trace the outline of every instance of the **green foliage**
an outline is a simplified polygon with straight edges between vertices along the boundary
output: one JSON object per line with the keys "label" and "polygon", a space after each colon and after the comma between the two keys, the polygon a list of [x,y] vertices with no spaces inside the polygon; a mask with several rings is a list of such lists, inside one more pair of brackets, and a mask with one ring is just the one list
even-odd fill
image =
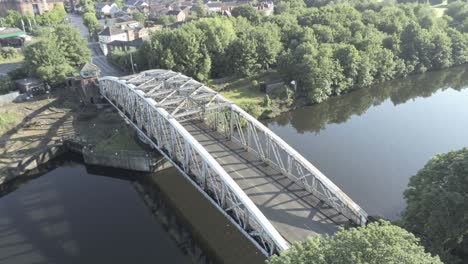
{"label": "green foliage", "polygon": [[45,81],[54,82],[62,81],[75,72],[77,67],[89,61],[91,53],[86,45],[86,41],[82,38],[77,30],[69,25],[59,25],[41,33],[38,41],[32,44],[25,49],[25,63],[27,70],[30,74],[34,75]]}
{"label": "green foliage", "polygon": [[39,25],[48,26],[56,25],[62,23],[66,17],[66,12],[64,8],[58,5],[56,5],[52,10],[48,11],[45,12],[42,16],[38,16],[36,17],[36,21]]}
{"label": "green foliage", "polygon": [[[358,88],[389,80],[410,74],[467,63],[468,38],[458,30],[449,26],[446,17],[438,18],[432,9],[426,5],[379,3],[368,1],[354,5],[341,3],[327,5],[317,4],[318,8],[303,8],[299,7],[281,12],[281,19],[271,19],[282,28],[281,40],[285,50],[278,59],[278,70],[286,81],[297,80],[300,93],[308,96],[311,102],[322,102],[332,95],[340,94]],[[294,16],[301,28],[294,25]]]}
{"label": "green foliage", "polygon": [[442,264],[438,257],[433,257],[429,254],[424,252],[424,248],[420,246],[416,237],[402,228],[393,225],[385,221],[381,221],[372,223],[365,227],[353,228],[346,230],[342,229],[332,236],[318,237],[319,236],[312,237],[301,243],[297,243],[279,256],[274,256],[267,262],[271,264],[291,264],[295,263],[320,264],[376,263],[388,263],[411,264],[415,263],[424,264]]}
{"label": "green foliage", "polygon": [[2,59],[9,59],[14,58],[19,56],[19,54],[18,50],[12,47],[3,47],[1,48],[0,49],[0,58],[1,56],[0,62],[1,60]]}
{"label": "green foliage", "polygon": [[416,175],[411,178],[404,196],[407,202],[407,207],[403,213],[403,220],[404,226],[422,238],[423,243],[428,247],[430,251],[441,256],[446,263],[466,263],[468,260],[468,223],[465,218],[468,214],[468,208],[465,203],[468,199],[468,183],[467,179],[468,171],[468,147],[460,150],[438,155],[432,158]]}
{"label": "green foliage", "polygon": [[248,4],[246,4],[233,8],[231,12],[233,17],[243,17],[253,24],[257,24],[259,23],[261,18],[261,14],[257,12],[255,8]]}
{"label": "green foliage", "polygon": [[99,23],[96,17],[95,13],[89,12],[83,14],[83,20],[84,24],[88,29],[89,34],[94,34],[97,30]]}
{"label": "green foliage", "polygon": [[140,25],[144,26],[146,22],[147,18],[145,14],[141,12],[136,12],[132,14],[133,19],[139,22],[140,24]]}
{"label": "green foliage", "polygon": [[[131,71],[132,69],[132,63],[130,57],[131,56],[136,56],[136,52],[134,51],[129,51],[113,50],[107,57],[108,60],[112,63],[127,71]],[[136,58],[135,57],[134,63],[136,62]],[[132,53],[131,55],[129,54]]]}
{"label": "green foliage", "polygon": [[451,23],[454,27],[463,32],[468,33],[468,2],[464,1],[454,1],[448,5],[447,9],[445,13],[447,15],[451,17],[452,19]]}
{"label": "green foliage", "polygon": [[205,17],[207,15],[207,11],[205,9],[203,0],[197,0],[197,2],[195,8],[195,13],[199,19],[200,18]]}
{"label": "green foliage", "polygon": [[15,88],[15,84],[11,77],[7,75],[8,76],[4,76],[0,77],[0,94],[4,94],[9,93],[9,92],[14,90]]}
{"label": "green foliage", "polygon": [[31,26],[35,26],[33,24],[33,16],[29,14],[23,15],[22,15],[18,12],[14,10],[7,10],[6,12],[6,16],[0,19],[1,22],[4,27],[15,27],[21,29],[23,29],[23,24],[26,31],[31,31],[32,29],[29,23],[31,23]]}
{"label": "green foliage", "polygon": [[93,36],[97,34],[97,30],[99,25],[99,23],[96,17],[96,12],[94,6],[94,1],[90,0],[86,0],[82,2],[83,6],[83,10],[84,12],[82,18],[83,16],[83,21],[88,30],[88,33]]}
{"label": "green foliage", "polygon": [[[200,80],[234,75],[240,77],[251,76],[275,66],[286,83],[296,79],[298,85],[298,95],[308,97],[310,102],[322,102],[331,96],[412,74],[468,63],[468,34],[462,32],[462,25],[467,18],[465,3],[453,2],[447,12],[448,16],[438,17],[430,6],[423,4],[398,4],[386,1],[370,0],[363,1],[351,0],[317,1],[283,0],[276,3],[276,15],[265,17],[250,5],[243,5],[232,9],[233,18],[217,17],[204,18],[192,21],[174,30],[164,30],[154,33],[150,42],[145,44],[137,56],[141,59],[141,64],[148,68],[165,68],[183,72]],[[165,25],[171,21],[162,21]]]}

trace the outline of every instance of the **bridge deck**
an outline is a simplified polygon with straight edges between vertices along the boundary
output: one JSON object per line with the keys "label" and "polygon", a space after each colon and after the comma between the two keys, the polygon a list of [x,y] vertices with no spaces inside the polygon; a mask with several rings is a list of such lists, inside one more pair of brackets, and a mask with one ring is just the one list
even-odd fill
{"label": "bridge deck", "polygon": [[299,186],[291,182],[288,178],[264,163],[254,155],[244,150],[241,145],[227,139],[217,132],[200,122],[183,122],[182,124],[218,162],[237,183],[268,219],[287,241],[291,243],[298,241],[302,241],[308,236],[327,233],[331,234],[335,232],[340,224],[348,224],[347,219],[339,214],[334,209],[323,204],[318,199],[302,190]]}

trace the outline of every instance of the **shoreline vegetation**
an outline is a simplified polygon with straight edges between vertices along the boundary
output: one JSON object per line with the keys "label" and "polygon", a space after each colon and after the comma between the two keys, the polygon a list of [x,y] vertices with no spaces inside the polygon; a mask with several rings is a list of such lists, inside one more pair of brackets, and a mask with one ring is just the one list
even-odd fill
{"label": "shoreline vegetation", "polygon": [[[215,87],[226,97],[235,102],[256,117],[265,118],[273,117],[292,108],[322,102],[330,97],[415,74],[466,64],[468,59],[468,2],[450,1],[445,5],[432,6],[411,1],[400,1],[405,3],[372,0],[360,1],[324,1],[282,0],[277,3],[274,15],[264,16],[248,4],[234,8],[230,17],[195,12],[197,17],[174,29],[168,28],[153,32],[150,39],[139,50],[114,52],[108,59],[123,68],[131,69],[130,54],[140,70],[155,68],[169,69],[179,72]],[[266,95],[264,91],[259,91],[263,82],[268,85],[279,80],[283,82],[283,86]]]}

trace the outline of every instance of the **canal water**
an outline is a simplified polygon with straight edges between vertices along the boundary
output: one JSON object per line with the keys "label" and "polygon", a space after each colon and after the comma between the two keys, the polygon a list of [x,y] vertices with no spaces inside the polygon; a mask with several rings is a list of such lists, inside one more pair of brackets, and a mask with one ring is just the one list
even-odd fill
{"label": "canal water", "polygon": [[67,155],[54,160],[40,168],[40,172],[32,176],[20,177],[4,186],[0,193],[0,263],[155,263],[198,263],[202,264],[217,263],[264,263],[265,257],[247,238],[192,186],[190,182],[173,168],[158,173],[150,174],[98,167],[86,167],[76,155]]}
{"label": "canal water", "polygon": [[411,176],[417,173],[431,157],[439,153],[468,147],[468,88],[468,66],[461,66],[442,71],[428,73],[386,83],[372,88],[359,90],[331,99],[326,102],[287,113],[267,122],[267,126],[303,155],[317,167],[339,187],[370,214],[383,216],[392,219],[397,219],[405,206],[403,193]]}
{"label": "canal water", "polygon": [[[151,263],[190,263],[189,259],[183,254],[162,226],[157,223],[132,184],[123,178],[101,176],[88,172],[85,166],[75,162],[66,162],[42,176],[22,184],[16,190],[5,195],[0,200],[0,263]],[[109,176],[116,175],[112,170]]]}

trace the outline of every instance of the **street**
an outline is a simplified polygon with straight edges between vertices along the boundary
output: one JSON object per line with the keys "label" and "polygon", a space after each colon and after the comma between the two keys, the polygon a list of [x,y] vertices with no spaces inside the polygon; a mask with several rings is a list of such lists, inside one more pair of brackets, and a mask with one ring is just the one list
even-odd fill
{"label": "street", "polygon": [[78,29],[78,30],[83,37],[89,41],[88,47],[92,52],[92,62],[100,68],[101,72],[101,76],[121,76],[125,74],[113,65],[110,64],[100,49],[99,43],[89,39],[88,36],[88,31],[84,24],[83,25],[83,20],[81,16],[74,14],[68,14],[67,16],[71,25]]}

